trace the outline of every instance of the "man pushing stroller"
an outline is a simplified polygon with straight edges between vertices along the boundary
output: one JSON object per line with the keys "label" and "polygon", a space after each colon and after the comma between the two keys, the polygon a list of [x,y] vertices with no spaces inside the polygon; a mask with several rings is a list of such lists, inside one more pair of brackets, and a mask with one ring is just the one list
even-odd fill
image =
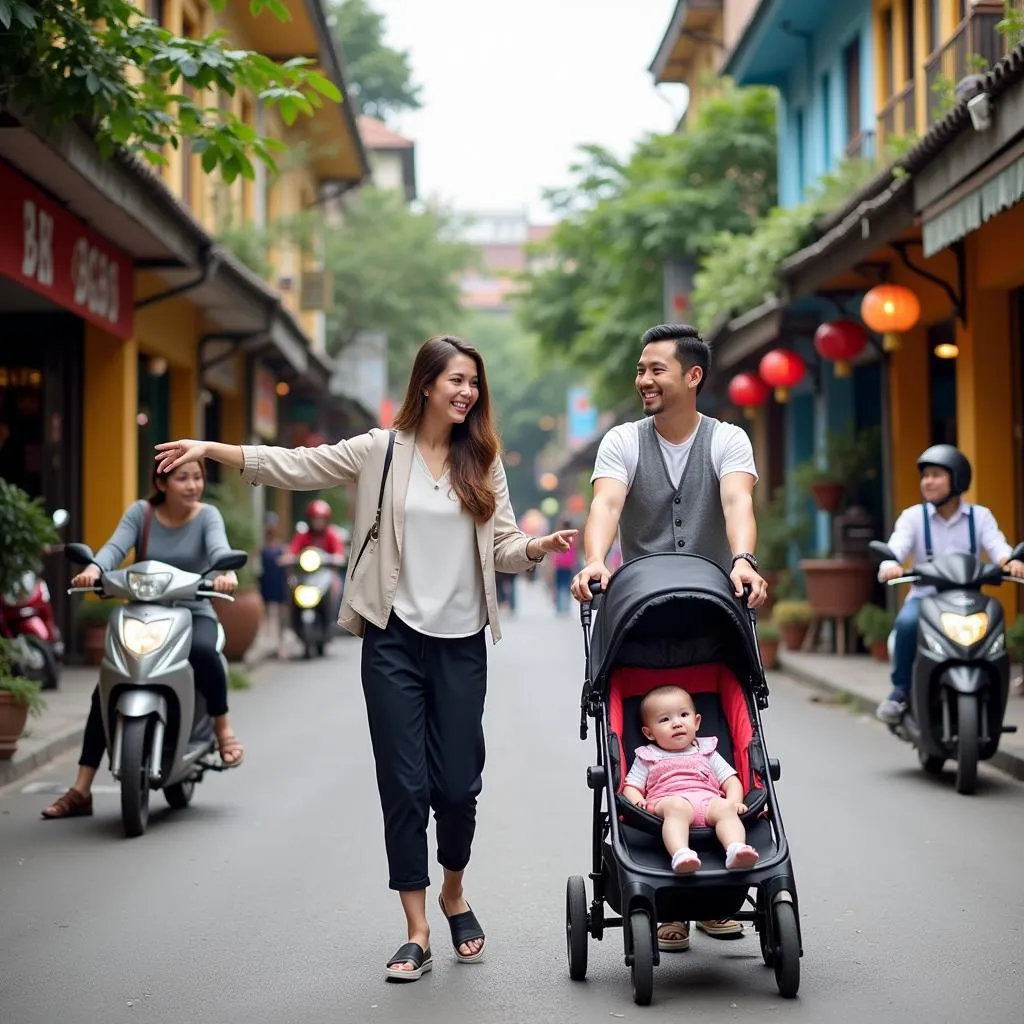
{"label": "man pushing stroller", "polygon": [[[767,595],[767,585],[760,575],[755,555],[756,531],[752,495],[757,476],[751,444],[744,430],[698,413],[697,402],[710,366],[710,349],[695,328],[681,323],[655,326],[644,333],[635,384],[643,404],[644,418],[610,429],[600,444],[592,477],[594,494],[584,534],[585,564],[570,587],[577,600],[590,601],[589,580],[598,578],[605,587],[610,576],[605,558],[618,533],[624,562],[652,553],[675,552],[702,555],[718,563],[731,578],[737,597],[749,586],[749,607],[760,607]],[[659,949],[682,950],[689,948],[689,924],[666,921],[658,929]],[[698,922],[698,928],[714,938],[740,938],[744,931],[737,921]]]}

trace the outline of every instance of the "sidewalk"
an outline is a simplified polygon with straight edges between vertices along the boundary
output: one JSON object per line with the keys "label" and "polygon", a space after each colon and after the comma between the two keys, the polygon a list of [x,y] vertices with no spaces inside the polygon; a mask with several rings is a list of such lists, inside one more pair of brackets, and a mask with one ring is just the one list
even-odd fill
{"label": "sidewalk", "polygon": [[[782,672],[799,682],[846,698],[859,710],[872,716],[878,703],[890,691],[889,666],[866,655],[849,655],[842,657],[836,655],[794,652],[779,649],[779,667]],[[999,751],[988,763],[1018,779],[1024,780],[1024,697],[1014,693],[1011,686],[1005,719],[1006,725],[1017,725],[1019,733],[1007,734],[1001,738]]]}
{"label": "sidewalk", "polygon": [[[0,761],[0,788],[8,785],[70,750],[80,746],[89,709],[92,691],[98,679],[98,667],[63,666],[59,690],[45,692],[43,696],[47,706],[38,718],[30,717],[13,758],[7,761]],[[242,664],[230,666],[252,674],[273,654],[273,648],[261,635],[253,645]]]}

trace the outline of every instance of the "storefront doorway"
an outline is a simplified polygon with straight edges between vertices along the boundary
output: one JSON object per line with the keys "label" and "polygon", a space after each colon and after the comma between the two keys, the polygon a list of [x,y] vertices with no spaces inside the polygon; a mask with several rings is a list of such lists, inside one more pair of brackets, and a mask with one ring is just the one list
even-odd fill
{"label": "storefront doorway", "polygon": [[[62,313],[19,314],[0,312],[0,476],[41,500],[49,514],[63,507],[71,517],[61,533],[61,541],[79,539],[82,529],[81,500],[81,401],[83,321]],[[68,645],[68,653],[73,653],[74,631],[69,628],[69,600],[64,592],[69,569],[60,553],[45,558],[44,571],[59,625]]]}
{"label": "storefront doorway", "polygon": [[929,353],[929,392],[931,396],[930,444],[944,444],[957,445],[957,395],[956,372],[956,342],[955,321],[951,319],[930,327],[927,334]]}

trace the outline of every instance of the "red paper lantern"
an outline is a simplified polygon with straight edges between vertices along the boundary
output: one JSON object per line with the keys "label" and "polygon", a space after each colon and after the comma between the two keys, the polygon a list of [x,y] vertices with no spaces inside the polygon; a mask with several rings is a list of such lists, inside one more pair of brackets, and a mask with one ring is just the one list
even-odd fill
{"label": "red paper lantern", "polygon": [[743,407],[746,418],[753,419],[755,408],[764,404],[770,393],[768,385],[759,377],[752,373],[741,373],[732,378],[728,386],[728,397],[735,405]]}
{"label": "red paper lantern", "polygon": [[857,358],[867,345],[867,335],[863,326],[853,320],[843,319],[821,324],[815,333],[814,340],[815,350],[824,358],[835,362],[835,377],[848,377],[851,372],[850,363]]}
{"label": "red paper lantern", "polygon": [[883,335],[883,349],[888,352],[897,350],[899,346],[898,335],[913,328],[919,320],[921,311],[920,303],[916,295],[908,288],[893,284],[882,284],[871,289],[864,296],[861,307],[861,319],[872,330]]}
{"label": "red paper lantern", "polygon": [[806,367],[801,357],[793,351],[780,347],[765,354],[759,364],[759,373],[762,380],[775,389],[775,397],[778,402],[785,403],[788,399],[789,389],[799,383],[805,375]]}

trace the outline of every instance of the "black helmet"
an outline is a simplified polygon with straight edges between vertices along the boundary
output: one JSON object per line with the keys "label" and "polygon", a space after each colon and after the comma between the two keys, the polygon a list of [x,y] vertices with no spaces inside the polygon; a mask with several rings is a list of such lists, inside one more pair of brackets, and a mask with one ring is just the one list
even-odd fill
{"label": "black helmet", "polygon": [[926,466],[935,466],[947,470],[951,477],[951,497],[959,496],[969,489],[972,478],[972,468],[968,459],[953,445],[940,444],[929,447],[918,457],[917,464],[919,472]]}

